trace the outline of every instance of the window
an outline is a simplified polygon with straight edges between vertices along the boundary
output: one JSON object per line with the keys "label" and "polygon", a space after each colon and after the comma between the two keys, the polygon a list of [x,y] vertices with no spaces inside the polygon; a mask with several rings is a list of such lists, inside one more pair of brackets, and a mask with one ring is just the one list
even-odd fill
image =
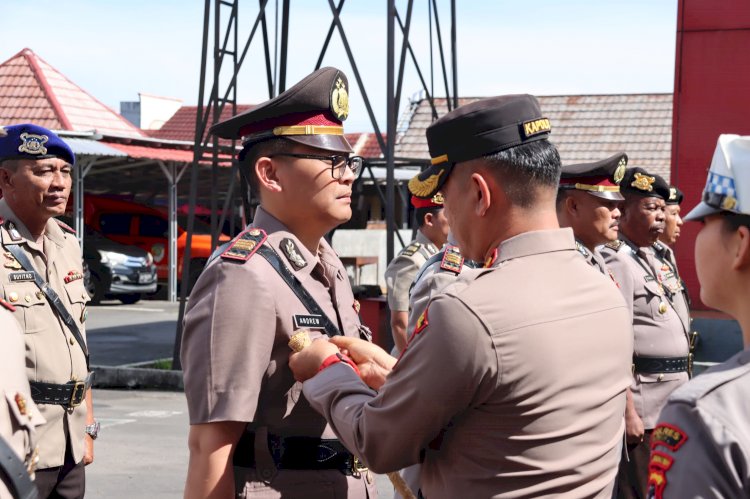
{"label": "window", "polygon": [[101,232],[105,235],[129,235],[132,217],[132,214],[119,214],[111,213],[109,214],[102,214],[100,217]]}
{"label": "window", "polygon": [[168,222],[166,219],[152,215],[140,215],[139,235],[143,237],[149,237],[164,238],[168,237]]}

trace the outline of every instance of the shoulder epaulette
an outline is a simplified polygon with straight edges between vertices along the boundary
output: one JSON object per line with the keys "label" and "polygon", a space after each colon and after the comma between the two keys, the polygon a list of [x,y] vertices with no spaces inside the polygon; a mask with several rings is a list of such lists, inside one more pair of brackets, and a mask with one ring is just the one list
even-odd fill
{"label": "shoulder epaulette", "polygon": [[237,236],[231,242],[221,254],[220,257],[224,259],[229,259],[243,261],[248,261],[252,256],[265,241],[268,238],[266,232],[261,229],[256,228],[252,228],[242,232]]}
{"label": "shoulder epaulette", "polygon": [[717,366],[695,378],[691,383],[683,385],[671,393],[669,397],[669,401],[684,403],[694,406],[701,399],[717,389],[743,376],[750,374],[750,365],[746,364],[747,356],[747,352],[741,352],[736,356],[744,356],[745,363],[740,359],[733,358],[721,365]]}
{"label": "shoulder epaulette", "polygon": [[616,251],[620,251],[618,250],[624,245],[625,245],[624,241],[623,241],[619,239],[612,241],[605,244],[605,246]]}
{"label": "shoulder epaulette", "polygon": [[464,258],[461,254],[459,248],[451,245],[447,245],[442,257],[440,267],[443,270],[451,272],[457,275],[461,272],[463,266]]}
{"label": "shoulder epaulette", "polygon": [[412,256],[420,249],[421,245],[421,243],[417,242],[412,242],[412,243],[401,251],[400,255],[407,256]]}
{"label": "shoulder epaulette", "polygon": [[652,246],[656,252],[660,254],[664,252],[665,250],[665,248],[663,244],[658,241],[657,241],[653,243]]}
{"label": "shoulder epaulette", "polygon": [[75,229],[74,229],[68,225],[58,219],[55,219],[60,228],[64,231],[72,234],[75,235],[76,233]]}
{"label": "shoulder epaulette", "polygon": [[13,312],[16,310],[16,307],[2,298],[0,298],[0,306],[1,306],[10,311]]}

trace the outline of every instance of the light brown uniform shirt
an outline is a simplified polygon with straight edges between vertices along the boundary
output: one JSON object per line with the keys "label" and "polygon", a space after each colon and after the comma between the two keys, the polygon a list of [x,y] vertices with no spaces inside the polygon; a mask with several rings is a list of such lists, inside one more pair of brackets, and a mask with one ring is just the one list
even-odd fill
{"label": "light brown uniform shirt", "polygon": [[[28,466],[34,458],[35,438],[34,427],[45,422],[31,398],[29,385],[25,370],[24,338],[20,327],[10,312],[0,306],[0,340],[2,344],[0,351],[0,393],[4,400],[0,401],[0,435],[14,451],[20,460],[24,461]],[[8,499],[12,497],[8,489],[5,475],[0,474],[0,499]]]}
{"label": "light brown uniform shirt", "polygon": [[625,391],[630,382],[632,335],[627,308],[613,283],[585,263],[577,254],[571,229],[528,232],[501,243],[495,268],[464,271],[455,283],[431,301],[421,327],[377,394],[364,385],[349,367],[335,364],[304,383],[303,392],[314,407],[324,413],[348,448],[356,449],[376,472],[396,470],[423,459],[421,486],[425,498],[578,497],[611,497],[619,459],[624,428]]}
{"label": "light brown uniform shirt", "polygon": [[[311,408],[301,393],[301,384],[296,383],[288,366],[290,351],[287,343],[295,331],[294,316],[310,314],[291,289],[263,256],[255,254],[245,262],[220,257],[211,262],[201,275],[192,292],[185,317],[181,354],[190,423],[195,424],[228,421],[248,422],[248,430],[282,436],[301,436],[337,438],[322,416]],[[318,255],[314,255],[278,220],[259,207],[252,226],[267,231],[267,243],[276,251],[283,262],[318,303],[331,321],[347,336],[359,336],[360,322],[355,307],[355,301],[345,269],[335,253],[325,240],[321,240]],[[318,472],[286,470],[278,471],[267,486],[251,469],[237,479],[238,494],[264,498],[279,497],[366,497],[368,487],[372,498],[375,490],[366,480],[347,477],[337,469]],[[325,334],[322,330],[311,330],[312,340]],[[288,251],[292,246],[294,250],[292,258]],[[295,267],[294,260],[303,265]]]}
{"label": "light brown uniform shirt", "polygon": [[392,260],[385,271],[388,305],[391,311],[409,311],[409,290],[419,270],[431,256],[437,253],[438,249],[422,232],[418,230],[417,237]]}
{"label": "light brown uniform shirt", "polygon": [[[11,275],[21,271],[12,255],[3,246],[12,242],[11,235],[3,223],[0,233],[4,253],[0,273],[4,299],[17,307],[14,315],[24,332],[26,347],[26,369],[29,381],[65,384],[72,380],[84,381],[88,375],[85,357],[82,349],[33,280],[12,280]],[[18,233],[23,239],[21,247],[40,275],[56,292],[75,321],[85,341],[85,315],[86,303],[90,300],[84,286],[81,250],[75,235],[63,230],[54,219],[48,220],[41,244],[33,240],[29,231],[2,199],[0,203],[0,219],[14,222]],[[66,437],[69,432],[73,458],[77,464],[83,459],[87,405],[83,403],[70,411],[60,405],[38,404],[39,409],[46,423],[38,428],[39,459],[38,468],[43,469],[63,465],[66,447]],[[65,282],[71,272],[76,278]]]}
{"label": "light brown uniform shirt", "polygon": [[731,499],[750,496],[750,350],[744,350],[720,365],[713,367],[673,392],[661,413],[652,440],[652,456],[649,468],[649,485],[651,497],[678,498],[706,497]]}
{"label": "light brown uniform shirt", "polygon": [[[601,251],[607,265],[614,275],[631,313],[634,342],[634,355],[645,357],[687,357],[689,352],[687,335],[679,316],[675,309],[660,289],[659,282],[660,270],[653,267],[654,259],[648,255],[647,248],[637,248],[621,234],[621,240],[613,244],[605,245]],[[658,414],[672,391],[688,380],[688,372],[654,373],[642,373],[634,372],[631,388],[635,410],[643,421],[645,429],[654,428]]]}
{"label": "light brown uniform shirt", "polygon": [[688,296],[682,279],[680,278],[673,252],[668,246],[658,241],[650,248],[645,249],[648,256],[655,260],[652,264],[654,268],[660,271],[662,280],[664,286],[671,294],[671,302],[680,319],[686,332],[690,332],[691,326],[690,310]]}

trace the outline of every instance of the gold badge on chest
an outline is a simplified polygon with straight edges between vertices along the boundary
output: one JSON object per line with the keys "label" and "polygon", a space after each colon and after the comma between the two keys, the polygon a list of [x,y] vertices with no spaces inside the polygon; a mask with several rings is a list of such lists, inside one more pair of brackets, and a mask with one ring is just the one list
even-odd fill
{"label": "gold badge on chest", "polygon": [[19,262],[16,259],[12,253],[8,252],[4,252],[4,267],[15,270],[19,270],[23,268]]}

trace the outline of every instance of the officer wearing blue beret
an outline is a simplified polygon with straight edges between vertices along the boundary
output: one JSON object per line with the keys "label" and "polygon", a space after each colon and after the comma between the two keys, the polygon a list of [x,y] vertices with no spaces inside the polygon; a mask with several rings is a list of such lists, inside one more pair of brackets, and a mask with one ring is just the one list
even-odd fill
{"label": "officer wearing blue beret", "polygon": [[98,432],[98,424],[94,422],[85,332],[86,304],[90,299],[84,288],[81,251],[74,231],[53,217],[64,214],[70,192],[75,158],[69,146],[50,130],[34,124],[6,126],[0,141],[0,243],[3,253],[0,274],[2,297],[16,308],[13,313],[26,335],[26,365],[33,399],[47,422],[38,428],[39,446],[36,482],[40,497],[78,498],[85,495],[85,465],[93,462],[93,442]]}

